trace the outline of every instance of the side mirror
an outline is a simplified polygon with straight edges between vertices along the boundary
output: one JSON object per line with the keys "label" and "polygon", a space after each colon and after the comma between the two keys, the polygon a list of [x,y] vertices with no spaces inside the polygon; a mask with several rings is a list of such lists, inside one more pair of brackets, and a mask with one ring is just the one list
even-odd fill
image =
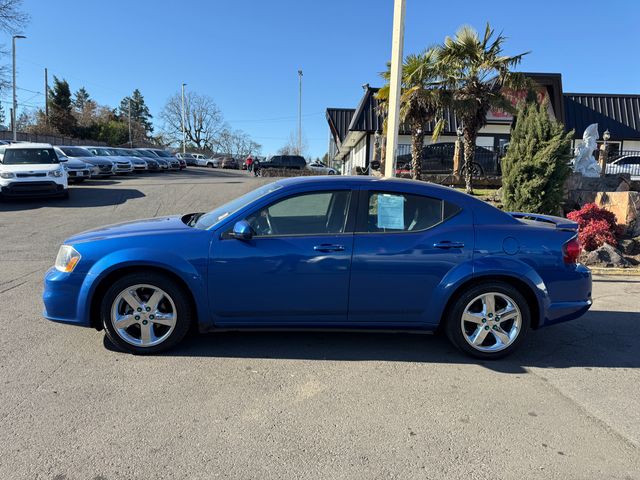
{"label": "side mirror", "polygon": [[59,162],[68,162],[68,157],[64,156],[58,155],[58,158]]}
{"label": "side mirror", "polygon": [[253,231],[251,227],[248,222],[244,220],[239,220],[241,221],[236,222],[231,233],[230,237],[240,240],[250,240],[253,236]]}

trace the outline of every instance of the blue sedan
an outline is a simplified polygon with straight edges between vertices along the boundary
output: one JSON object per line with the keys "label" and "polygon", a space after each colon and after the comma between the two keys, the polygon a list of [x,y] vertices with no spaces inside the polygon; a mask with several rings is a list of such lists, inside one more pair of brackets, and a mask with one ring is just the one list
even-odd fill
{"label": "blue sedan", "polygon": [[115,346],[136,354],[154,353],[176,346],[193,326],[201,332],[229,329],[365,329],[433,332],[441,329],[459,349],[479,358],[497,358],[516,350],[530,330],[579,317],[591,307],[591,272],[578,262],[577,224],[559,217],[506,213],[459,191],[423,182],[362,177],[300,177],[278,181],[261,187],[210,212],[150,219],[99,228],[68,238],[60,248],[54,267],[45,275],[44,314],[50,320],[102,329]]}

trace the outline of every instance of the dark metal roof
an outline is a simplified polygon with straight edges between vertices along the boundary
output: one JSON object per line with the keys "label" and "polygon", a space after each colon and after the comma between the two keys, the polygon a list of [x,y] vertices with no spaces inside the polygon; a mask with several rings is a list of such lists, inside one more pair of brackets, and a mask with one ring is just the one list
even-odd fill
{"label": "dark metal roof", "polygon": [[576,138],[581,138],[584,131],[590,124],[597,123],[601,134],[608,129],[612,140],[640,139],[640,95],[604,94],[564,93],[566,125],[568,130],[574,129]]}
{"label": "dark metal roof", "polygon": [[330,127],[331,132],[337,145],[340,145],[348,132],[349,126],[355,111],[355,109],[341,108],[328,108],[326,112],[326,117]]}
{"label": "dark metal roof", "polygon": [[[349,127],[349,131],[356,131],[373,133],[374,132],[381,132],[384,119],[378,112],[379,103],[375,95],[380,88],[368,87],[355,112]],[[452,113],[447,109],[444,113],[446,124],[443,135],[454,135],[458,126],[458,121]],[[400,135],[410,134],[410,132],[404,125],[400,125]],[[429,132],[432,132],[435,122],[430,122],[425,129]]]}
{"label": "dark metal roof", "polygon": [[375,95],[378,92],[379,88],[367,87],[366,91],[355,111],[355,113],[349,126],[349,131],[358,131],[369,132],[382,131],[383,118],[378,114],[378,101]]}

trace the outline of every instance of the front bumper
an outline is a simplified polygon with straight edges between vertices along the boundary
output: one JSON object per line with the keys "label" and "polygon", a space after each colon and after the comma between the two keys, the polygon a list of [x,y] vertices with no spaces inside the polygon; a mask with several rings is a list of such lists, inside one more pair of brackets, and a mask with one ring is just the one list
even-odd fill
{"label": "front bumper", "polygon": [[55,181],[30,181],[26,182],[11,182],[0,187],[0,193],[4,196],[21,197],[58,195],[64,193],[66,186],[63,184],[56,183]]}
{"label": "front bumper", "polygon": [[80,169],[76,170],[67,170],[67,175],[68,173],[69,180],[82,179],[89,179],[91,176],[91,171],[88,169]]}
{"label": "front bumper", "polygon": [[133,172],[134,168],[132,165],[115,165],[114,169],[114,173],[129,173]]}
{"label": "front bumper", "polygon": [[90,322],[86,315],[79,313],[84,311],[85,296],[81,294],[86,275],[82,274],[61,272],[52,267],[45,275],[43,296],[44,308],[43,316],[48,320],[84,326],[90,326]]}

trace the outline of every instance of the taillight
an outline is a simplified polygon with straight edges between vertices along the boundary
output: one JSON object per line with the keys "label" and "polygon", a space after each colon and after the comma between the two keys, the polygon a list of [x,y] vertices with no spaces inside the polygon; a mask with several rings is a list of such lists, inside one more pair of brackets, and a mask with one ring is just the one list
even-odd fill
{"label": "taillight", "polygon": [[581,246],[576,236],[563,245],[563,259],[565,264],[577,264],[579,256],[581,252]]}

